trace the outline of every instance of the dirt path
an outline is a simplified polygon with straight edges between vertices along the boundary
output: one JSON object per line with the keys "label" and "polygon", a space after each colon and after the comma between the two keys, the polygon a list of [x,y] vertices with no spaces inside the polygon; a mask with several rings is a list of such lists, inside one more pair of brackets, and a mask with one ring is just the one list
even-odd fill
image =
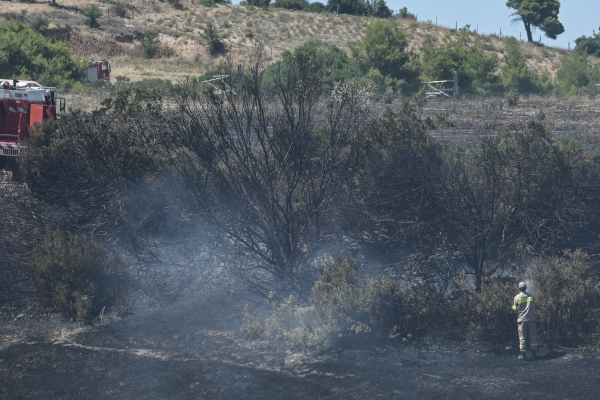
{"label": "dirt path", "polygon": [[166,308],[115,319],[91,327],[62,321],[55,317],[3,317],[0,327],[0,399],[213,399],[373,399],[502,399],[529,396],[546,399],[595,399],[600,389],[600,354],[579,355],[571,352],[548,353],[538,361],[519,362],[514,353],[490,354],[464,352],[449,347],[429,346],[419,352],[413,347],[399,352],[393,347],[357,348],[323,352],[295,352],[260,341],[244,339],[239,333],[238,310],[232,308],[224,319],[221,300],[215,299],[186,301]]}

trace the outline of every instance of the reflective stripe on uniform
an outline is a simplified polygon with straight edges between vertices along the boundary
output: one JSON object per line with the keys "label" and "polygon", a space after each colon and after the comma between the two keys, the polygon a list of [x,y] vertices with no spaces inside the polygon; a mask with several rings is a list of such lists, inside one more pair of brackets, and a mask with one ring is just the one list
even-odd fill
{"label": "reflective stripe on uniform", "polygon": [[512,308],[513,310],[517,310],[517,306],[513,305]]}
{"label": "reflective stripe on uniform", "polygon": [[518,304],[520,304],[528,302],[533,302],[534,300],[534,298],[532,297],[526,297],[528,298],[523,298],[518,300]]}
{"label": "reflective stripe on uniform", "polygon": [[520,348],[523,349],[524,349],[526,345],[524,344],[520,344]]}
{"label": "reflective stripe on uniform", "polygon": [[538,345],[538,343],[531,343],[531,347],[537,347]]}

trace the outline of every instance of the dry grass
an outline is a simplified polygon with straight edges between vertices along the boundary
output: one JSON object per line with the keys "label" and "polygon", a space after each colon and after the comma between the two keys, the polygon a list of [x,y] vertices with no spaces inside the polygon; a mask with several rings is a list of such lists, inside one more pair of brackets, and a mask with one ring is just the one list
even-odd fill
{"label": "dry grass", "polygon": [[[110,58],[114,76],[125,76],[134,81],[149,77],[177,80],[186,75],[198,76],[224,61],[225,54],[212,57],[205,49],[200,35],[208,22],[215,24],[219,29],[229,50],[238,58],[243,59],[253,52],[257,46],[263,46],[271,60],[278,60],[284,51],[290,51],[310,40],[317,40],[338,46],[342,50],[349,51],[349,44],[360,40],[371,22],[370,18],[345,15],[320,14],[290,11],[281,9],[262,9],[229,5],[222,5],[212,8],[200,6],[196,0],[182,0],[183,9],[174,9],[168,2],[146,1],[134,2],[123,0],[130,8],[130,18],[125,19],[112,16],[100,20],[102,28],[91,30],[84,26],[80,10],[93,3],[104,7],[107,3],[90,1],[58,0],[62,8],[50,7],[50,0],[38,0],[34,3],[3,2],[3,9],[0,15],[0,23],[17,19],[30,21],[38,15],[47,17],[50,21],[50,28],[56,31],[69,29],[71,38],[68,42],[74,54],[83,57]],[[458,32],[429,23],[406,20],[395,21],[409,33],[410,47],[418,51],[427,36],[440,43],[448,35],[457,38]],[[540,47],[527,43],[522,43],[529,67],[538,72],[547,70],[553,77],[560,66],[560,58],[567,54],[566,50]],[[142,60],[139,39],[146,31],[158,32],[162,45],[158,60]],[[506,39],[494,35],[482,36],[487,51],[496,53],[502,58]],[[592,58],[592,63],[600,63],[598,59]],[[20,11],[24,9],[28,10],[24,16]],[[124,37],[132,40],[128,44]]]}

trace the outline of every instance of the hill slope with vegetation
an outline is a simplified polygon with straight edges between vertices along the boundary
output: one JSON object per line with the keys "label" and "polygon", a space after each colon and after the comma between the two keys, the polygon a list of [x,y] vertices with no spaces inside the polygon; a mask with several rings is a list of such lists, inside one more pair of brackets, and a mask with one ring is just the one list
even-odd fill
{"label": "hill slope with vegetation", "polygon": [[[461,89],[481,93],[503,92],[513,87],[521,92],[571,95],[594,89],[591,85],[600,79],[598,71],[590,67],[598,64],[596,54],[573,57],[564,49],[550,48],[495,35],[479,35],[467,25],[457,31],[417,20],[406,10],[387,19],[397,41],[385,43],[379,53],[360,52],[361,48],[371,50],[376,42],[390,36],[384,19],[326,12],[297,11],[279,7],[260,8],[191,0],[138,3],[84,3],[67,0],[56,3],[40,1],[29,3],[5,2],[0,18],[2,24],[20,20],[52,39],[65,41],[74,57],[110,58],[113,69],[113,83],[147,80],[167,80],[174,82],[188,76],[201,77],[211,73],[229,57],[243,61],[259,49],[265,50],[267,64],[281,60],[310,41],[321,51],[339,50],[339,56],[345,56],[358,68],[337,78],[374,83],[383,93],[388,86],[396,95],[414,93],[420,89],[420,80],[452,79],[452,70],[458,69]],[[94,24],[89,23],[88,12],[93,5],[101,8]],[[391,57],[385,53],[391,46],[401,53]],[[581,42],[591,48],[589,44],[593,37]],[[374,33],[372,27],[380,23]]]}

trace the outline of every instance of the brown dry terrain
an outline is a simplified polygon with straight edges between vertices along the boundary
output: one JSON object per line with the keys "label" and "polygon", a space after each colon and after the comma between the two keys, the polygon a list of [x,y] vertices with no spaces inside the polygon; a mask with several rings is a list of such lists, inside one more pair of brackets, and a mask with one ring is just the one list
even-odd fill
{"label": "brown dry terrain", "polygon": [[150,308],[127,317],[110,317],[92,327],[65,321],[53,315],[35,316],[27,312],[3,309],[0,315],[0,398],[7,399],[282,399],[296,398],[311,399],[499,399],[523,397],[550,399],[595,399],[600,387],[600,354],[578,354],[571,351],[540,351],[541,359],[525,362],[517,360],[515,350],[500,349],[495,352],[483,352],[446,343],[430,343],[398,349],[389,345],[340,346],[324,352],[291,349],[261,341],[245,339],[239,332],[242,305],[226,297],[197,296],[163,308]]}
{"label": "brown dry terrain", "polygon": [[[50,0],[32,0],[27,2],[3,2],[0,14],[0,24],[18,19],[28,23],[38,16],[48,17],[50,24],[48,35],[67,41],[74,54],[83,57],[110,58],[113,66],[113,76],[124,76],[134,81],[151,77],[174,80],[187,76],[200,75],[223,60],[224,55],[213,57],[206,52],[200,35],[208,22],[212,22],[219,28],[230,51],[237,57],[243,58],[261,45],[272,60],[278,59],[283,51],[292,50],[310,40],[319,40],[349,51],[349,45],[361,39],[371,20],[366,17],[298,12],[274,8],[262,9],[232,5],[220,5],[214,8],[200,6],[196,0],[182,0],[176,9],[169,2],[124,0],[123,4],[128,8],[127,19],[115,16],[112,6],[115,2],[104,2],[65,0],[57,0],[59,7],[50,7]],[[564,49],[540,47],[533,44],[522,42],[522,46],[530,68],[539,72],[546,70],[554,76],[560,65],[560,58],[568,53]],[[448,34],[457,38],[458,32],[426,22],[407,20],[396,20],[407,32],[412,46],[417,52],[427,36],[439,42]],[[155,60],[142,60],[138,41],[146,31],[157,33],[163,45],[161,57]],[[96,4],[106,9],[99,29],[90,29],[84,26],[82,10],[90,4]],[[482,35],[486,50],[498,54],[502,59],[506,39],[495,35]],[[591,63],[598,63],[597,58],[591,58]]]}

